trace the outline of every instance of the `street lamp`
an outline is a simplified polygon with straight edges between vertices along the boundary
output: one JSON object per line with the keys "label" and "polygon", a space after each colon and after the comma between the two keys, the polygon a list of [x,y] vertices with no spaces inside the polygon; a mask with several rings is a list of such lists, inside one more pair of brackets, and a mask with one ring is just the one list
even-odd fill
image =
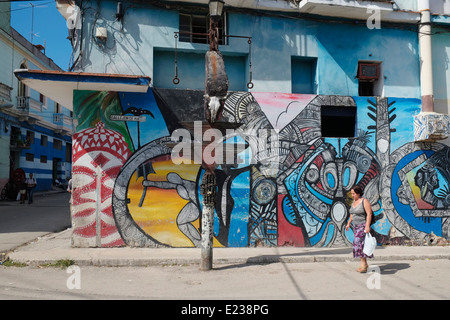
{"label": "street lamp", "polygon": [[210,18],[216,21],[220,20],[220,19],[222,15],[225,2],[222,0],[210,0],[209,3],[209,8]]}
{"label": "street lamp", "polygon": [[218,39],[219,35],[218,28],[218,23],[222,17],[224,5],[226,3],[222,0],[210,0],[209,2],[210,24],[209,35],[210,51],[218,51]]}

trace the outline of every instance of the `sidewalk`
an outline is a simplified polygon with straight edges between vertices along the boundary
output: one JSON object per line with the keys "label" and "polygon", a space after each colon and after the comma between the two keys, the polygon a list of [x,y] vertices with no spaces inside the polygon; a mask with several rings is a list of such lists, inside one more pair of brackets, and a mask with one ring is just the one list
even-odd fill
{"label": "sidewalk", "polygon": [[[67,229],[61,232],[44,236],[7,254],[11,260],[34,266],[53,263],[59,260],[73,260],[76,265],[83,266],[135,266],[200,264],[201,252],[199,248],[132,248],[128,247],[116,248],[71,248],[71,229]],[[287,247],[272,247],[268,248],[213,248],[213,265],[236,264],[240,265],[273,263],[277,262],[290,263],[319,262],[339,262],[355,260],[352,256],[352,248],[309,248]],[[381,261],[415,260],[434,259],[450,259],[450,246],[417,246],[413,247],[401,246],[383,246],[376,249],[372,262]]]}

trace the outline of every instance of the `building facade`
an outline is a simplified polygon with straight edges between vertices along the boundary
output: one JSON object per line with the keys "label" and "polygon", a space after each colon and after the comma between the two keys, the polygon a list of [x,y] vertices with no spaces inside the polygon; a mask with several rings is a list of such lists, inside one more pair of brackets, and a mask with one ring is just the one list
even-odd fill
{"label": "building facade", "polygon": [[15,199],[17,195],[20,181],[32,173],[37,180],[36,190],[51,190],[56,178],[63,180],[71,174],[71,136],[73,132],[72,116],[71,111],[42,94],[25,85],[14,77],[14,69],[62,70],[54,62],[43,53],[43,48],[32,44],[10,26],[10,2],[2,2],[0,6],[1,16],[0,37],[0,54],[2,58],[0,62],[0,141],[1,145],[0,162],[0,188],[2,192],[2,199]]}
{"label": "building facade", "polygon": [[[412,5],[410,1],[343,1],[303,0],[254,2],[226,1],[225,13],[219,26],[219,49],[222,54],[229,84],[218,121],[230,130],[204,130],[205,108],[205,53],[209,51],[208,37],[209,19],[206,1],[73,1],[56,1],[60,11],[72,24],[71,35],[75,53],[70,74],[20,72],[15,75],[30,86],[39,87],[50,79],[68,94],[64,97],[50,96],[73,107],[76,129],[73,139],[73,245],[78,246],[110,246],[179,247],[200,246],[201,215],[203,204],[201,186],[205,171],[204,159],[216,164],[217,191],[214,220],[214,245],[227,247],[268,246],[348,246],[353,241],[353,232],[344,230],[351,202],[350,188],[361,185],[375,212],[376,220],[373,229],[379,244],[427,243],[435,236],[449,238],[450,177],[448,137],[448,68],[444,68],[450,45],[447,1],[435,1],[429,11],[422,2]],[[430,12],[431,33],[423,30],[426,12]],[[426,35],[430,41],[428,56],[421,35]]]}

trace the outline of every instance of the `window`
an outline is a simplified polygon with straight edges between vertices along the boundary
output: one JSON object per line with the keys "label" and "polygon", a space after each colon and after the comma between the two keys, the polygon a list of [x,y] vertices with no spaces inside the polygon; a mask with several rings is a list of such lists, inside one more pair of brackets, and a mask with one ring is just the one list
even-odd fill
{"label": "window", "polygon": [[317,60],[316,58],[296,57],[291,57],[291,73],[292,89],[292,93],[312,94],[316,92],[316,70]]}
{"label": "window", "polygon": [[44,135],[41,135],[41,146],[46,147],[47,147],[48,141],[48,137]]}
{"label": "window", "polygon": [[27,131],[26,134],[26,140],[27,144],[34,144],[34,132],[30,131]]}
{"label": "window", "polygon": [[[23,82],[19,80],[18,85],[18,96],[20,97],[24,97],[28,96],[28,88]],[[25,62],[20,65],[20,69],[28,69],[28,64]]]}
{"label": "window", "polygon": [[34,154],[26,153],[26,157],[25,155],[26,161],[28,161],[33,162],[34,160]]}
{"label": "window", "polygon": [[355,137],[356,127],[356,107],[344,106],[321,106],[321,127],[322,137],[340,137],[342,138]]}
{"label": "window", "polygon": [[358,61],[358,69],[356,78],[358,79],[358,92],[359,96],[382,96],[383,85],[382,81],[379,80],[383,78],[380,76],[381,70],[381,63],[377,62],[363,61]]}
{"label": "window", "polygon": [[66,145],[65,160],[67,163],[71,163],[72,161],[72,144],[68,143]]}
{"label": "window", "polygon": [[62,148],[62,141],[57,139],[54,139],[53,144],[54,149],[61,150]]}
{"label": "window", "polygon": [[40,94],[40,103],[45,106],[47,105],[47,97],[42,94]]}
{"label": "window", "polygon": [[[209,44],[209,37],[206,35],[209,31],[209,24],[210,22],[209,15],[201,15],[187,14],[179,13],[179,29],[180,33],[179,37],[179,41],[183,42],[187,42]],[[218,24],[219,34],[219,45],[223,45],[226,44],[224,35],[226,15],[225,14]]]}
{"label": "window", "polygon": [[47,163],[47,156],[41,155],[40,158],[40,162],[43,163]]}
{"label": "window", "polygon": [[28,91],[27,87],[24,83],[19,80],[18,91],[18,96],[20,97],[24,97],[28,96]]}

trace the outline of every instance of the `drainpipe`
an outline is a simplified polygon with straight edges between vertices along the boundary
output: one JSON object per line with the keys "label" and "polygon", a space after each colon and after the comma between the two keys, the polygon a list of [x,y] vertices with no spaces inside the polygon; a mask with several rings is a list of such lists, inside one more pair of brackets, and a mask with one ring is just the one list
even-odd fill
{"label": "drainpipe", "polygon": [[434,112],[434,102],[433,81],[432,58],[431,31],[431,19],[430,0],[418,0],[418,8],[421,14],[421,20],[419,26],[419,45],[420,53],[421,71],[420,69],[421,85],[422,112]]}
{"label": "drainpipe", "polygon": [[433,73],[432,66],[432,52],[431,29],[431,19],[430,0],[418,0],[418,6],[421,16],[421,20],[419,26],[419,31],[420,71],[421,93],[422,107],[420,113],[414,116],[414,139],[417,143],[425,141],[432,142],[439,140],[446,140],[450,135],[450,116],[447,114],[441,114],[434,111]]}

